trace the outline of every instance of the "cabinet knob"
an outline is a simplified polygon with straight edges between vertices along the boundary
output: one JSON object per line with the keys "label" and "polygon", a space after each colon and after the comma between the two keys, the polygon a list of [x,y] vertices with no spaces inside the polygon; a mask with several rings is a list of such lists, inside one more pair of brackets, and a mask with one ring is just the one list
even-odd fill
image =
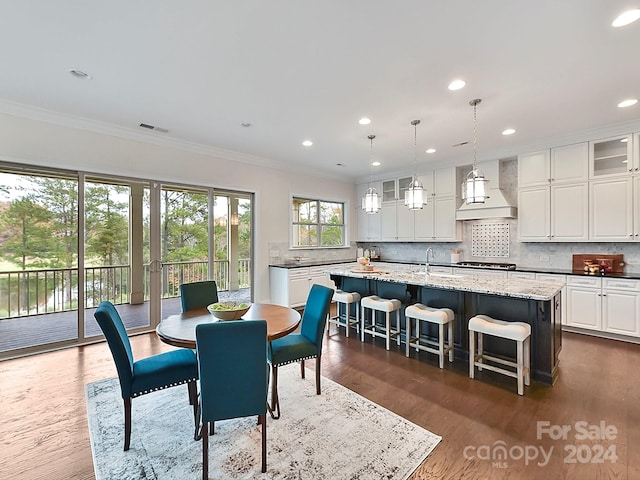
{"label": "cabinet knob", "polygon": [[637,167],[636,166],[635,171],[638,171],[640,169]]}

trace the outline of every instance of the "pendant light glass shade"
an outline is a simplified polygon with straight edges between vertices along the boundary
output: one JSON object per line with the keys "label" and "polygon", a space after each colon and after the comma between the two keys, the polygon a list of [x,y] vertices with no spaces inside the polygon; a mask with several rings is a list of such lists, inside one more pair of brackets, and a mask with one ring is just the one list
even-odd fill
{"label": "pendant light glass shade", "polygon": [[476,153],[477,135],[477,121],[476,110],[477,106],[481,101],[481,99],[474,99],[468,103],[474,108],[474,132],[473,155],[473,166],[462,185],[462,198],[466,204],[483,204],[488,197],[486,185],[488,182],[483,173],[477,169]]}
{"label": "pendant light glass shade", "polygon": [[413,120],[410,124],[414,126],[414,174],[408,189],[405,192],[404,205],[411,210],[421,210],[425,204],[424,189],[422,185],[417,178],[417,146],[417,126],[420,122],[420,120]]}
{"label": "pendant light glass shade", "polygon": [[463,193],[462,197],[466,204],[479,204],[484,203],[486,198],[489,198],[486,194],[486,183],[488,182],[481,171],[474,168],[467,176],[466,180],[463,184]]}
{"label": "pendant light glass shade", "polygon": [[375,188],[369,187],[366,193],[362,199],[362,209],[368,214],[375,214],[380,210],[381,206],[380,197],[377,192]]}
{"label": "pendant light glass shade", "polygon": [[414,175],[411,183],[409,187],[405,192],[405,199],[404,204],[411,210],[421,210],[426,202],[424,200],[424,189],[422,185]]}
{"label": "pendant light glass shade", "polygon": [[367,137],[370,141],[370,157],[369,161],[370,177],[369,186],[366,193],[362,199],[362,209],[368,214],[376,214],[381,208],[381,199],[375,188],[372,185],[372,173],[373,151],[373,140],[375,137],[375,135],[370,135]]}

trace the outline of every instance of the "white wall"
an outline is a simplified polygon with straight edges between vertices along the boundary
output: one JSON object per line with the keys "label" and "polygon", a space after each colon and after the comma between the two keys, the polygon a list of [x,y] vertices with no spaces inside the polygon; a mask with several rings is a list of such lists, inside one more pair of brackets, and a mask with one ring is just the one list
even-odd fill
{"label": "white wall", "polygon": [[349,238],[356,238],[355,206],[355,185],[334,179],[321,178],[263,166],[225,159],[178,146],[163,146],[132,139],[0,113],[0,160],[36,165],[157,180],[251,192],[256,193],[255,212],[256,223],[255,240],[255,279],[254,300],[260,302],[269,301],[269,244],[289,244],[289,199],[291,193],[308,195],[312,197],[347,202],[347,215],[353,220],[350,225]]}

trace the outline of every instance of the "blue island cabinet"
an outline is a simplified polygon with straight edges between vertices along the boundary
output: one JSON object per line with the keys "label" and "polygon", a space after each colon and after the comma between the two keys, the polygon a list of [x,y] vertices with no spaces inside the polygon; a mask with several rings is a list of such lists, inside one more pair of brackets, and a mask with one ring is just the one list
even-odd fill
{"label": "blue island cabinet", "polygon": [[[468,363],[469,350],[468,320],[478,314],[488,315],[499,320],[525,322],[531,324],[531,377],[535,380],[552,386],[558,375],[559,354],[562,347],[561,314],[561,298],[559,293],[547,300],[531,299],[442,288],[381,280],[376,278],[360,278],[330,274],[337,288],[349,292],[358,292],[361,296],[376,295],[387,299],[396,298],[404,304],[401,313],[402,341],[406,342],[404,307],[417,302],[437,308],[451,308],[455,312],[454,335],[455,354],[456,360]],[[515,360],[515,342],[485,335],[484,342],[485,351],[495,356]],[[436,335],[436,326],[423,323],[420,334],[431,338]],[[355,305],[352,305],[352,314],[355,314]]]}

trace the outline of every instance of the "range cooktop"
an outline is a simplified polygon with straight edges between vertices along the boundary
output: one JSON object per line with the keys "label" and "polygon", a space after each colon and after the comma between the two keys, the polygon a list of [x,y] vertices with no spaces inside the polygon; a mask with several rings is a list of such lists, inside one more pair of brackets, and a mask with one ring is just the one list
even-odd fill
{"label": "range cooktop", "polygon": [[458,263],[457,266],[476,268],[490,269],[505,270],[516,270],[516,264],[508,263],[481,262],[464,261]]}

